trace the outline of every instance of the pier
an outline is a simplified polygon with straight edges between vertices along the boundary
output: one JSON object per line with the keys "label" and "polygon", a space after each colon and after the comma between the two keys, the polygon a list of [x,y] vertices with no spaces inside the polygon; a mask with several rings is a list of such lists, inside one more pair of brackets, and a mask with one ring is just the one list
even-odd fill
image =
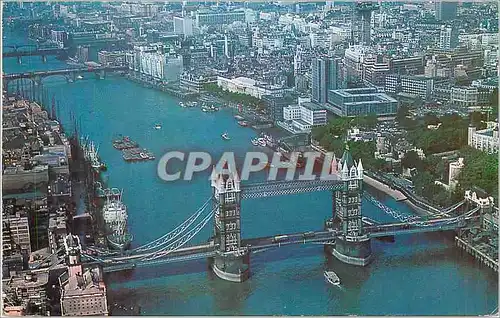
{"label": "pier", "polygon": [[154,155],[150,152],[147,151],[147,149],[135,148],[127,148],[129,149],[124,149],[122,150],[123,154],[123,159],[126,161],[136,161],[153,160],[155,159]]}
{"label": "pier", "polygon": [[492,269],[496,272],[498,272],[499,263],[475,247],[470,243],[462,239],[457,236],[455,236],[455,242],[457,246],[474,257],[474,258],[482,264]]}

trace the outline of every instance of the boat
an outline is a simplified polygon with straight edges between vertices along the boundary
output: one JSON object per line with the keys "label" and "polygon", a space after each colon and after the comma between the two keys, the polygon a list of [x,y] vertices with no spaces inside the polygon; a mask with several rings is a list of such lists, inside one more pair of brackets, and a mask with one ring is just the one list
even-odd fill
{"label": "boat", "polygon": [[245,119],[243,117],[239,115],[235,115],[234,118],[239,121],[241,121]]}
{"label": "boat", "polygon": [[83,76],[79,75],[78,74],[77,79],[83,79]]}
{"label": "boat", "polygon": [[81,138],[81,142],[82,148],[84,155],[85,160],[89,161],[91,165],[91,166],[98,174],[100,171],[104,171],[108,169],[107,168],[105,164],[101,162],[101,161],[98,155],[98,149],[99,148],[94,145],[93,141],[89,141],[88,137],[85,139]]}
{"label": "boat", "polygon": [[325,271],[324,274],[325,278],[329,283],[333,285],[338,286],[340,285],[340,279],[336,273],[332,271]]}
{"label": "boat", "polygon": [[142,152],[139,154],[142,159],[149,159],[149,156],[146,154]]}
{"label": "boat", "polygon": [[112,141],[113,147],[116,149],[121,150],[125,149],[134,148],[138,147],[138,143],[135,142],[130,139],[129,137],[125,136],[126,137],[119,138]]}
{"label": "boat", "polygon": [[221,135],[222,139],[226,140],[230,140],[230,138],[227,133],[226,131],[225,133],[224,133]]}
{"label": "boat", "polygon": [[257,141],[259,146],[264,147],[268,146],[267,145],[267,143],[265,139],[263,138],[258,138]]}
{"label": "boat", "polygon": [[113,249],[122,250],[128,248],[132,240],[132,235],[128,233],[127,224],[128,216],[126,207],[121,200],[123,192],[113,187],[106,197],[106,201],[103,208],[103,217],[105,224],[107,235],[106,237],[109,247]]}
{"label": "boat", "polygon": [[254,137],[251,141],[252,145],[254,146],[258,146],[259,144],[257,139],[255,138]]}
{"label": "boat", "polygon": [[159,124],[156,124],[155,127],[156,130],[158,130],[162,128],[163,127]]}
{"label": "boat", "polygon": [[244,121],[238,121],[238,124],[243,127],[247,127],[248,126],[248,122]]}

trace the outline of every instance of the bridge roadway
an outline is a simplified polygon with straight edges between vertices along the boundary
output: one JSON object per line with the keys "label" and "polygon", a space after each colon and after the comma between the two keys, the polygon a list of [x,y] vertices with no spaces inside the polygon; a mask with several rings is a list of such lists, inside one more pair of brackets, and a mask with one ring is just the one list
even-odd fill
{"label": "bridge roadway", "polygon": [[28,56],[42,56],[55,55],[59,55],[68,51],[68,49],[64,48],[39,48],[41,49],[27,50],[21,50],[19,51],[17,50],[5,52],[6,51],[2,52],[2,57],[5,58],[17,57]]}
{"label": "bridge roadway", "polygon": [[[212,257],[220,253],[217,248],[218,246],[211,242],[206,244],[186,247],[170,250],[127,255],[110,255],[107,257],[95,257],[87,255],[88,258],[104,265],[106,272],[125,270],[137,267],[142,267],[154,265],[200,259]],[[409,222],[370,225],[363,227],[368,235],[373,238],[387,236],[440,231],[454,230],[460,227],[464,227],[466,221],[474,221],[481,217],[472,215],[480,209],[476,208],[459,217],[439,218],[424,221],[420,220]],[[279,234],[280,240],[275,236],[271,236],[248,239],[243,239],[241,245],[248,248],[250,252],[256,252],[272,248],[296,244],[333,244],[336,237],[340,235],[339,231],[333,230],[323,230],[295,233],[289,233]]]}
{"label": "bridge roadway", "polygon": [[[133,262],[137,264],[147,264],[172,262],[206,257],[197,255],[212,254],[216,252],[216,245],[209,243],[208,244],[198,245],[181,248],[171,251],[151,252],[120,256],[116,255],[112,255],[102,258],[101,262],[105,264],[119,264],[123,262]],[[334,241],[336,237],[340,235],[339,231],[333,230],[324,230],[320,231],[314,231],[294,233],[277,234],[282,237],[281,241],[275,239],[276,236],[270,236],[247,239],[242,240],[241,245],[248,248],[252,252],[264,249],[272,248],[296,244],[308,244],[312,243],[323,244]],[[371,237],[377,237],[417,233],[440,231],[453,230],[461,226],[457,224],[457,218],[450,218],[448,219],[436,219],[423,222],[419,221],[404,223],[382,224],[371,226],[365,226],[364,228]],[[470,217],[463,219],[470,221],[479,217]],[[92,256],[87,256],[92,259]],[[150,260],[147,259],[155,257]]]}
{"label": "bridge roadway", "polygon": [[102,66],[98,67],[76,68],[66,69],[46,71],[29,72],[21,73],[4,74],[3,77],[4,80],[14,80],[18,79],[27,78],[46,77],[56,75],[66,75],[76,73],[93,73],[101,71],[117,71],[128,70],[127,66]]}

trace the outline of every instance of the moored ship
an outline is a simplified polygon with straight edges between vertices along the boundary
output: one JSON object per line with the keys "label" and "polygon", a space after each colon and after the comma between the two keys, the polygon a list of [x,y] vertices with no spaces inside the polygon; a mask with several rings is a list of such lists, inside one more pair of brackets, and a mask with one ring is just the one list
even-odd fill
{"label": "moored ship", "polygon": [[98,149],[93,142],[94,141],[89,141],[88,137],[86,138],[81,138],[81,144],[85,159],[90,162],[91,165],[94,170],[98,173],[101,171],[103,171],[107,170],[107,166],[101,160],[98,155]]}
{"label": "moored ship", "polygon": [[122,250],[128,248],[132,240],[132,235],[128,233],[127,222],[128,218],[127,209],[121,200],[122,196],[122,192],[114,187],[106,197],[106,201],[103,208],[103,217],[107,234],[106,238],[109,246],[113,249]]}

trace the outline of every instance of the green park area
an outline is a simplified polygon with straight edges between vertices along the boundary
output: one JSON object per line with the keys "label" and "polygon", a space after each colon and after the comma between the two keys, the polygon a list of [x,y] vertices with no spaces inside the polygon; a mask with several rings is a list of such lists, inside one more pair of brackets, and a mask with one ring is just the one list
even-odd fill
{"label": "green park area", "polygon": [[[465,190],[470,189],[474,186],[482,189],[498,200],[498,157],[494,154],[489,154],[467,146],[467,136],[469,123],[479,129],[485,128],[486,114],[478,112],[470,113],[467,119],[455,114],[440,116],[428,114],[420,118],[410,118],[409,108],[401,107],[396,117],[398,124],[407,131],[406,137],[408,142],[423,150],[426,156],[421,160],[415,151],[408,151],[400,163],[403,168],[413,168],[412,180],[416,194],[425,198],[434,204],[445,207],[462,200]],[[337,156],[341,156],[344,148],[345,138],[348,129],[355,127],[369,129],[375,127],[377,122],[375,116],[367,116],[356,118],[336,118],[330,121],[327,125],[313,128],[312,138],[328,151],[334,151]],[[354,158],[362,158],[365,169],[376,171],[387,171],[388,167],[383,159],[375,159],[374,154],[376,147],[375,141],[364,142],[360,141],[349,141],[350,149]],[[439,153],[455,151],[454,158],[464,157],[465,166],[461,171],[458,177],[459,183],[455,190],[449,191],[440,185],[434,184],[436,180],[446,181],[448,176],[444,176],[445,163]],[[440,126],[436,129],[428,128],[429,125]],[[401,168],[392,172],[402,173]]]}

